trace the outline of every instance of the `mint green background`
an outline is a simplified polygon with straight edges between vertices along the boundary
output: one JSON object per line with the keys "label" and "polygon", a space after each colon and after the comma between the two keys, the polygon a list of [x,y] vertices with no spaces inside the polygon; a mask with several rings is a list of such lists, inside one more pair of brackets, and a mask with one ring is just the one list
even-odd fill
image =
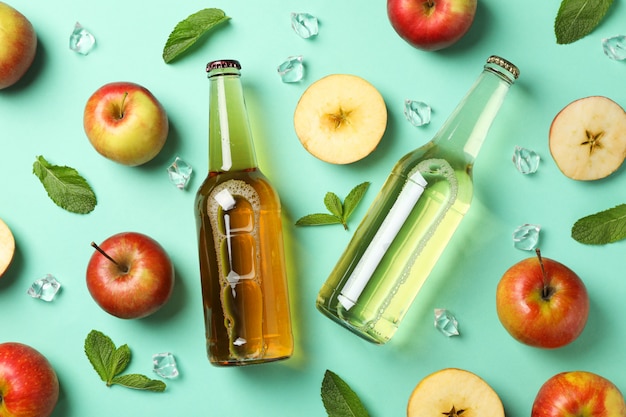
{"label": "mint green background", "polygon": [[[547,132],[554,115],[571,100],[591,95],[605,95],[626,106],[625,63],[610,60],[602,53],[601,38],[625,33],[626,5],[617,0],[601,25],[589,36],[571,45],[557,46],[552,29],[559,2],[480,0],[474,27],[456,46],[436,53],[415,50],[398,37],[387,21],[385,2],[321,1],[163,1],[111,0],[104,2],[10,0],[12,5],[30,18],[41,41],[34,66],[20,85],[0,92],[0,217],[13,229],[18,249],[15,261],[0,283],[0,341],[21,341],[45,353],[58,373],[62,392],[54,417],[129,415],[252,416],[325,416],[319,388],[326,368],[338,373],[356,391],[373,417],[403,416],[412,388],[427,374],[448,367],[461,367],[481,375],[501,396],[509,417],[528,416],[537,390],[546,379],[560,371],[581,369],[599,373],[626,390],[626,375],[623,371],[624,321],[624,242],[601,247],[582,246],[569,237],[575,219],[626,201],[624,169],[608,179],[586,184],[563,177],[549,155]],[[313,305],[317,293],[394,162],[434,134],[476,78],[487,56],[497,53],[519,65],[521,72],[478,157],[475,170],[476,192],[472,208],[392,342],[382,347],[364,342],[319,314]],[[193,207],[194,194],[206,174],[208,87],[204,69],[208,60],[238,58],[243,66],[243,80],[260,165],[282,196],[297,353],[289,361],[245,368],[219,369],[209,365],[205,351]],[[541,246],[544,255],[569,265],[586,282],[592,303],[588,325],[579,339],[565,348],[550,352],[525,346],[512,339],[499,323],[495,309],[495,287],[505,269],[532,254],[512,248],[511,233],[521,223],[542,224]],[[297,100],[310,83],[330,73],[354,73],[372,82],[385,97],[389,114],[388,129],[378,149],[366,159],[350,165],[334,166],[315,159],[299,144],[291,122]],[[176,265],[177,281],[172,300],[161,311],[144,320],[124,321],[105,314],[91,299],[84,283],[85,269],[92,252],[89,243],[129,229],[151,235],[167,249]],[[157,158],[144,166],[131,168],[108,161],[94,151],[82,130],[82,111],[88,97],[100,86],[111,81],[132,81],[148,87],[166,108],[172,126],[167,144]],[[151,375],[151,354],[170,350],[175,354],[182,374],[161,394],[104,387],[83,353],[83,340],[91,329],[101,330],[119,344],[128,343],[134,355],[128,371]],[[90,183],[100,199],[94,213],[73,215],[52,204],[30,167],[39,154],[53,163],[75,167]],[[161,59],[162,48],[172,27],[181,19],[205,7],[221,7],[232,19],[180,60],[167,66]],[[313,211],[323,211],[323,195],[330,190],[343,197],[355,184],[371,180],[371,187],[345,233],[340,227],[294,228],[294,220]],[[47,273],[55,274],[64,286],[52,304],[29,298],[25,293],[31,282]],[[403,117],[403,100],[409,98],[428,102],[434,110],[430,126],[413,128]],[[538,174],[519,175],[510,160],[515,144],[535,150],[543,157]],[[165,169],[178,154],[196,169],[187,192],[169,185]],[[68,50],[68,37],[77,20],[97,36],[97,47],[86,57]],[[301,84],[283,84],[275,69],[286,56],[303,54],[307,73]],[[310,12],[320,19],[320,36],[303,40],[290,29],[289,14],[293,11]],[[460,320],[461,337],[447,339],[432,327],[432,312],[435,307],[449,308]]]}

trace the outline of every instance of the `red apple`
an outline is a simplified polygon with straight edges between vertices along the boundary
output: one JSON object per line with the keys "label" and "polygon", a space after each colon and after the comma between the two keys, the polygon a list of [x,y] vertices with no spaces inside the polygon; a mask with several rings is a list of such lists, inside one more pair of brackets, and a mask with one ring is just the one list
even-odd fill
{"label": "red apple", "polygon": [[395,30],[403,39],[416,48],[429,51],[439,50],[450,46],[458,41],[469,29],[474,19],[477,6],[477,0],[387,0],[387,12],[390,23]]}
{"label": "red apple", "polygon": [[143,234],[134,232],[125,232],[111,236],[100,245],[92,244],[96,249],[88,264],[86,274],[87,287],[92,297],[101,308],[110,314],[123,319],[130,319],[146,317],[161,308],[169,299],[172,293],[175,279],[174,268],[169,256],[160,244],[153,239]]}
{"label": "red apple", "polygon": [[558,373],[546,381],[539,390],[532,407],[531,417],[569,417],[573,416],[596,417],[626,417],[626,405],[622,393],[612,382],[601,376],[590,372],[580,371]]}
{"label": "red apple", "polygon": [[57,375],[48,360],[37,350],[27,345],[14,342],[0,343],[0,417],[46,417],[51,415],[57,403],[59,392],[59,385]]}
{"label": "red apple", "polygon": [[569,344],[581,334],[587,321],[589,310],[589,300],[586,288],[579,276],[563,264],[547,258],[542,258],[538,249],[537,256],[525,259],[515,264],[504,273],[497,287],[496,296],[497,314],[504,328],[517,340],[528,345],[543,348],[557,348]]}
{"label": "red apple", "polygon": [[169,131],[168,119],[164,108],[148,89],[137,84],[128,82],[114,82],[102,86],[91,95],[86,104],[84,111],[83,124],[86,135],[97,152],[109,159],[124,165],[134,166],[143,164],[153,159],[162,149],[166,141]]}
{"label": "red apple", "polygon": [[31,22],[23,15],[18,11],[4,2],[0,2],[0,89],[6,88],[16,83],[26,72],[30,67],[34,59],[37,47],[37,37]]}

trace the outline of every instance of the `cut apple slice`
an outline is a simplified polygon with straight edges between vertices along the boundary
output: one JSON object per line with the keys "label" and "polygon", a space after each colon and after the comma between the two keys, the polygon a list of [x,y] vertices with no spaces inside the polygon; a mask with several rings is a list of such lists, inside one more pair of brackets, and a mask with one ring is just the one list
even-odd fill
{"label": "cut apple slice", "polygon": [[552,122],[549,133],[549,145],[551,154],[556,164],[563,174],[572,179],[586,181],[600,179],[608,176],[617,170],[622,164],[626,156],[626,113],[621,106],[610,99],[602,96],[592,96],[576,100],[569,104],[558,113]]}
{"label": "cut apple slice", "polygon": [[348,164],[359,160],[370,154],[378,145],[386,129],[387,121],[387,110],[382,96],[372,84],[358,76],[345,74],[332,74],[320,79],[309,86],[302,95],[296,107],[294,115],[294,125],[297,136],[306,150],[319,159],[334,164]]}
{"label": "cut apple slice", "polygon": [[419,382],[410,397],[407,410],[407,417],[432,417],[436,416],[451,417],[505,417],[504,408],[498,395],[485,381],[472,372],[456,368],[448,368],[436,372],[429,375]]}
{"label": "cut apple slice", "polygon": [[12,261],[15,250],[15,243],[13,235],[11,231],[4,221],[0,220],[0,278],[5,273]]}

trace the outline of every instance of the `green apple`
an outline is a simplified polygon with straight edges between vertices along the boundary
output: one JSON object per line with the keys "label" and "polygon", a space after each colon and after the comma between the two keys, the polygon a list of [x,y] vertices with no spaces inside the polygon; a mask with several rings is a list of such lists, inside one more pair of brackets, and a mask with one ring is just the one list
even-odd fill
{"label": "green apple", "polygon": [[135,166],[143,164],[153,159],[162,149],[166,141],[169,130],[168,119],[164,108],[148,89],[135,83],[127,82],[112,82],[101,87],[91,95],[86,104],[84,111],[83,125],[86,135],[97,152],[109,159],[124,165]]}
{"label": "green apple", "polygon": [[37,36],[31,23],[25,16],[15,9],[4,2],[0,2],[0,89],[6,88],[16,83],[26,72],[30,67],[34,59],[37,47]]}

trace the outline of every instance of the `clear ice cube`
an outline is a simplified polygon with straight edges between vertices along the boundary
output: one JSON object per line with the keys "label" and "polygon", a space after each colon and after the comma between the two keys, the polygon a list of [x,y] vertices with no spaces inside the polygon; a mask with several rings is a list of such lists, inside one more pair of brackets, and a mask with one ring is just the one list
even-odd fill
{"label": "clear ice cube", "polygon": [[453,336],[457,336],[460,334],[458,328],[458,321],[447,309],[439,308],[434,309],[434,317],[435,315],[434,323],[435,327],[443,334],[449,337]]}
{"label": "clear ice cube", "polygon": [[76,22],[74,29],[71,33],[69,43],[70,49],[78,53],[83,55],[87,55],[91,51],[95,45],[96,40],[94,36],[81,25],[80,23]]}
{"label": "clear ice cube", "polygon": [[292,83],[301,81],[304,75],[304,67],[302,54],[297,56],[291,56],[287,58],[284,62],[279,65],[277,71],[280,76],[282,81],[286,83]]}
{"label": "clear ice cube", "polygon": [[47,302],[51,302],[55,297],[61,287],[61,285],[52,274],[46,274],[45,276],[37,280],[31,285],[27,291],[27,294],[34,298],[37,298]]}
{"label": "clear ice cube", "polygon": [[301,37],[306,39],[318,34],[318,19],[314,16],[308,13],[291,13],[291,26],[296,33]]}
{"label": "clear ice cube", "polygon": [[174,185],[179,189],[185,189],[189,181],[193,171],[192,167],[187,163],[179,157],[177,156],[173,162],[168,166],[167,170],[169,177],[170,182]]}
{"label": "clear ice cube", "polygon": [[530,251],[535,249],[539,240],[539,236],[541,228],[541,226],[536,224],[523,224],[515,229],[513,236],[514,247],[521,250],[525,250]]}
{"label": "clear ice cube", "polygon": [[158,375],[163,378],[169,379],[178,377],[179,373],[174,355],[168,351],[163,353],[159,353],[152,356],[153,364],[153,371]]}
{"label": "clear ice cube", "polygon": [[515,166],[520,173],[525,174],[531,174],[536,172],[538,168],[540,161],[540,157],[535,151],[524,148],[519,146],[515,146],[512,160]]}
{"label": "clear ice cube", "polygon": [[618,35],[612,37],[606,38],[602,40],[602,44],[604,53],[611,59],[616,60],[626,60],[626,35]]}
{"label": "clear ice cube", "polygon": [[431,117],[431,107],[427,104],[423,102],[414,100],[406,99],[404,105],[404,114],[408,121],[413,125],[417,127],[425,125],[430,123]]}

